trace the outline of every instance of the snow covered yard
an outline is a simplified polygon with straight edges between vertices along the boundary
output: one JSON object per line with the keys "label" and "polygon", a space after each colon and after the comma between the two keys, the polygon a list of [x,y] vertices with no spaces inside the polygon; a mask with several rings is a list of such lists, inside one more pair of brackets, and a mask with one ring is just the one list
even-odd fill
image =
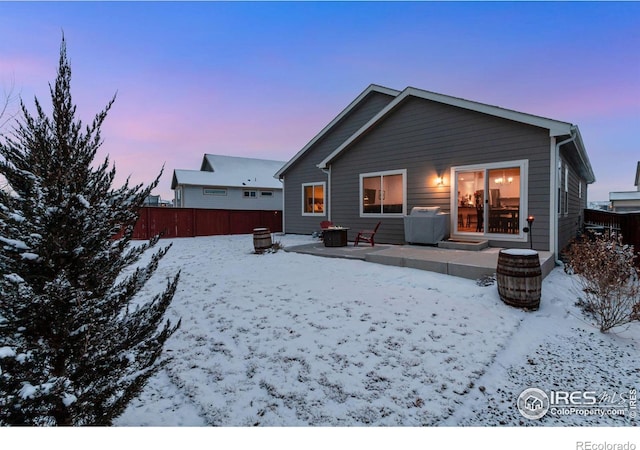
{"label": "snow covered yard", "polygon": [[[171,320],[182,318],[182,326],[166,344],[164,356],[170,359],[165,369],[152,378],[140,396],[115,423],[119,426],[359,426],[608,425],[625,426],[637,424],[627,416],[547,416],[537,420],[524,419],[516,407],[517,396],[526,388],[623,393],[638,387],[640,335],[638,323],[605,336],[587,322],[574,304],[577,295],[570,277],[557,267],[543,282],[541,309],[530,313],[502,304],[495,286],[479,287],[474,281],[412,269],[379,265],[360,261],[324,258],[285,252],[253,255],[252,235],[176,239],[148,287],[151,291],[164,286],[164,279],[181,269],[181,280],[170,311]],[[273,238],[286,246],[312,242],[309,236],[277,235]]]}

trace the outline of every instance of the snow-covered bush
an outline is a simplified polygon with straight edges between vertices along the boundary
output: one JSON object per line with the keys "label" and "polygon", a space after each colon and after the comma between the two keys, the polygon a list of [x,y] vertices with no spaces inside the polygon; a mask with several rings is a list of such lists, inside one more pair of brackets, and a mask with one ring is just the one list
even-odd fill
{"label": "snow-covered bush", "polygon": [[571,245],[567,254],[568,260],[568,269],[576,275],[583,296],[578,303],[586,314],[594,318],[601,332],[606,332],[612,328],[632,322],[640,320],[640,273],[634,264],[635,255],[632,246],[622,244],[622,236],[618,235],[607,237],[598,234],[594,234],[577,240]]}
{"label": "snow-covered bush", "polygon": [[114,100],[86,127],[76,118],[70,92],[71,71],[63,38],[56,82],[51,86],[52,116],[47,116],[36,98],[36,115],[31,115],[21,101],[21,116],[11,135],[0,138],[0,175],[5,177],[10,189],[0,190],[0,425],[108,425],[141,390],[149,376],[158,368],[158,359],[165,341],[178,328],[162,318],[172,299],[178,282],[178,274],[170,280],[158,296],[146,300],[136,296],[153,274],[169,247],[158,250],[148,264],[133,268],[145,251],[157,243],[157,238],[144,245],[129,246],[140,207],[160,177],[149,186],[111,188],[115,173],[108,160],[94,166],[93,162],[101,143],[100,128]]}

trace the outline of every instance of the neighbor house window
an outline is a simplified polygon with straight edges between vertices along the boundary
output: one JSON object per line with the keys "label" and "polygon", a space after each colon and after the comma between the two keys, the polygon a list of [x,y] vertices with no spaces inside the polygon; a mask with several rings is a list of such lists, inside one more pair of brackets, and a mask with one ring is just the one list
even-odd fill
{"label": "neighbor house window", "polygon": [[244,190],[243,193],[243,197],[246,198],[256,198],[257,196],[257,192],[252,190]]}
{"label": "neighbor house window", "polygon": [[307,183],[302,185],[302,215],[325,215],[325,182],[321,183]]}
{"label": "neighbor house window", "polygon": [[205,195],[222,196],[226,196],[227,194],[227,190],[222,188],[203,188],[203,194]]}
{"label": "neighbor house window", "polygon": [[360,174],[360,216],[373,215],[401,215],[405,214],[406,208],[406,170],[398,170],[394,171],[390,171]]}
{"label": "neighbor house window", "polygon": [[273,195],[273,191],[261,191],[260,193],[261,197],[272,197]]}
{"label": "neighbor house window", "polygon": [[182,187],[178,187],[175,192],[175,199],[176,207],[182,207]]}

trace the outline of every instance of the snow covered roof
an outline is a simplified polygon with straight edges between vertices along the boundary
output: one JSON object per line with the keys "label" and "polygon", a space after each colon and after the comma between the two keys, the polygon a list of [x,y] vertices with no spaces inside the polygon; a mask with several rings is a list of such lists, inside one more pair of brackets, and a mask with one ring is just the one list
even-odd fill
{"label": "snow covered roof", "polygon": [[621,192],[609,192],[609,197],[610,201],[614,201],[635,200],[640,200],[640,191],[625,191]]}
{"label": "snow covered roof", "polygon": [[201,170],[188,170],[178,169],[174,170],[171,188],[174,189],[178,185],[217,186],[234,187],[254,187],[259,188],[282,189],[282,183],[272,176],[286,163],[281,161],[220,155],[205,154],[202,161]]}

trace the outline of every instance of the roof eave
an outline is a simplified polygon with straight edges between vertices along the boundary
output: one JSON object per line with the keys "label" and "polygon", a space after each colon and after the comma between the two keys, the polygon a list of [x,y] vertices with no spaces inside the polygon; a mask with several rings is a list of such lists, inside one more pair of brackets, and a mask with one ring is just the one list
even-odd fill
{"label": "roof eave", "polygon": [[579,129],[577,125],[573,126],[577,137],[576,139],[577,143],[576,148],[580,159],[586,171],[585,177],[587,184],[591,184],[595,182],[596,178],[592,167]]}
{"label": "roof eave", "polygon": [[366,97],[372,92],[378,92],[395,97],[402,93],[400,91],[375,84],[371,84],[337,116],[315,136],[274,175],[274,178],[281,179],[285,172],[311,147],[341,120]]}
{"label": "roof eave", "polygon": [[326,169],[335,158],[367,131],[409,97],[416,97],[482,113],[542,128],[548,129],[550,137],[571,135],[573,129],[577,131],[578,144],[576,144],[580,158],[584,165],[588,183],[593,183],[595,178],[577,126],[570,123],[533,115],[495,106],[414,88],[408,87],[382,110],[316,166],[321,169]]}

